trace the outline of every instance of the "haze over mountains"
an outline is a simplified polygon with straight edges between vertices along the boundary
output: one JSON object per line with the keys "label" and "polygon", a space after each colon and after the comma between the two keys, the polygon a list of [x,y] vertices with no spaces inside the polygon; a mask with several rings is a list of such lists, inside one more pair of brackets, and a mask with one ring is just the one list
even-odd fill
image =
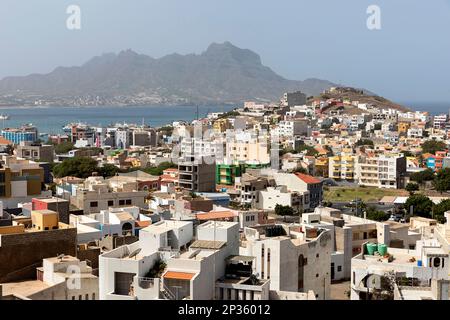
{"label": "haze over mountains", "polygon": [[59,67],[47,74],[36,74],[20,77],[7,77],[0,81],[0,94],[7,94],[28,96],[33,95],[56,98],[96,96],[108,99],[124,95],[131,104],[135,104],[137,100],[163,104],[177,104],[190,103],[209,104],[240,103],[246,100],[277,101],[285,91],[301,90],[308,95],[316,95],[329,88],[336,85],[326,80],[310,79],[299,81],[285,79],[263,64],[259,55],[249,50],[236,47],[228,42],[222,44],[212,43],[204,53],[183,55],[173,54],[157,59],[128,50],[115,54],[110,53],[95,57],[80,67]]}

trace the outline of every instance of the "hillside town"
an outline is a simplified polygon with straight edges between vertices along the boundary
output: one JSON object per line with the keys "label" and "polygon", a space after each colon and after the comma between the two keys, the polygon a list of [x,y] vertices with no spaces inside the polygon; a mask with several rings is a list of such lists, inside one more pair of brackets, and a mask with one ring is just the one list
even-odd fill
{"label": "hillside town", "polygon": [[364,100],[365,94],[353,88],[333,87],[316,97],[309,97],[300,91],[284,93],[276,103],[249,101],[229,112],[213,112],[192,121],[175,121],[162,127],[126,123],[97,126],[87,123],[70,123],[58,134],[43,135],[31,124],[0,130],[0,300],[373,300],[449,300],[450,278],[450,115],[409,110],[374,98]]}

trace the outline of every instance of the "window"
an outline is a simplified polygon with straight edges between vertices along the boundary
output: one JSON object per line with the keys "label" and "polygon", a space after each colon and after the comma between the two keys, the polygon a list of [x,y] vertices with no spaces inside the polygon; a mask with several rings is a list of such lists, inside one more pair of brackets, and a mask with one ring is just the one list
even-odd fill
{"label": "window", "polygon": [[264,250],[264,244],[262,244],[261,253],[261,279],[264,279],[264,261],[265,257]]}
{"label": "window", "polygon": [[319,274],[316,274],[316,278],[320,277],[319,276]]}
{"label": "window", "polygon": [[89,300],[89,294],[85,294],[85,300]]}
{"label": "window", "polygon": [[439,268],[441,264],[440,262],[440,258],[434,258],[433,265],[433,266],[437,268],[438,266]]}
{"label": "window", "polygon": [[132,204],[132,200],[131,199],[127,199],[126,201],[126,205],[131,205]]}
{"label": "window", "polygon": [[338,272],[341,272],[342,270],[342,266],[338,266],[337,269]]}
{"label": "window", "polygon": [[319,253],[317,253],[316,256],[316,258],[319,258]]}
{"label": "window", "polygon": [[45,227],[44,230],[49,230],[49,227]]}
{"label": "window", "polygon": [[119,200],[119,206],[121,206],[125,205],[125,200]]}
{"label": "window", "polygon": [[96,201],[92,201],[94,202],[90,202],[90,207],[93,208],[97,208],[98,206],[98,202]]}
{"label": "window", "polygon": [[112,200],[108,200],[108,206],[113,206],[114,205],[114,201]]}

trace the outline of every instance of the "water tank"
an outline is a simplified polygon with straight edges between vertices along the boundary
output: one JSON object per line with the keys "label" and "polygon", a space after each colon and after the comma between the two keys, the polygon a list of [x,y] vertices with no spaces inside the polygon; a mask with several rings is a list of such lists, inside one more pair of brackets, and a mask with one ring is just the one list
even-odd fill
{"label": "water tank", "polygon": [[374,253],[377,249],[377,245],[373,243],[368,243],[366,246],[367,251],[368,255],[374,255]]}
{"label": "water tank", "polygon": [[387,246],[384,244],[378,244],[377,248],[379,253],[381,256],[385,256],[387,253]]}

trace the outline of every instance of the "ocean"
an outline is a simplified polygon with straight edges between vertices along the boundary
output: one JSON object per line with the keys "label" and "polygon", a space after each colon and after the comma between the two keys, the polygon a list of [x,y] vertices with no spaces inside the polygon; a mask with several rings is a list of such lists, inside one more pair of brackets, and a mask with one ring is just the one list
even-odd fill
{"label": "ocean", "polygon": [[[193,121],[197,116],[197,108],[194,106],[140,106],[118,107],[98,106],[100,107],[30,107],[8,108],[0,108],[0,114],[10,115],[10,120],[0,120],[0,124],[1,128],[9,127],[13,128],[30,123],[38,127],[39,133],[57,134],[62,132],[62,128],[67,124],[71,122],[80,122],[87,123],[94,126],[104,126],[117,123],[141,124],[142,122],[153,127],[166,125],[178,120]],[[413,110],[429,111],[432,114],[449,113],[450,103],[425,103],[414,102],[412,103],[401,103]],[[229,106],[199,106],[198,111],[199,117],[204,117],[211,112],[228,112],[236,107],[227,105]]]}
{"label": "ocean", "polygon": [[436,115],[446,113],[444,114],[449,114],[450,110],[450,102],[407,102],[403,103],[399,103],[413,110],[418,111],[427,111],[432,115]]}
{"label": "ocean", "polygon": [[[0,108],[0,114],[11,116],[9,120],[0,120],[0,126],[3,128],[8,127],[13,128],[30,123],[36,126],[40,133],[55,134],[62,133],[62,128],[67,124],[73,122],[81,122],[96,126],[104,126],[117,123],[140,124],[144,123],[153,127],[162,126],[180,120],[192,121],[197,118],[197,107],[193,106],[148,106],[112,107],[103,106],[99,107],[55,107],[31,107],[9,108]],[[198,106],[198,113],[199,117],[204,117],[211,112],[226,112],[236,108],[232,106]]]}

